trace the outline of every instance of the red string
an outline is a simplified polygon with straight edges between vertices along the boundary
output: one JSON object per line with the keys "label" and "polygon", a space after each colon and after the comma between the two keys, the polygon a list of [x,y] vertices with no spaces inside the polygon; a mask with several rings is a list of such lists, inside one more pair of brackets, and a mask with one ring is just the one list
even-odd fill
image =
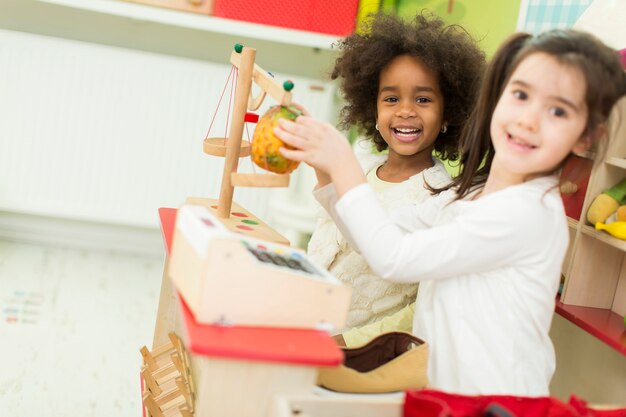
{"label": "red string", "polygon": [[231,77],[233,72],[234,66],[231,66],[231,70],[225,84],[219,100],[217,106],[217,107],[212,118],[209,128],[205,137],[206,138],[208,138],[210,131],[212,127],[221,103],[224,94],[229,81]]}
{"label": "red string", "polygon": [[226,143],[226,139],[228,136],[228,127],[229,119],[231,115],[230,111],[234,93],[235,93],[236,87],[236,80],[238,77],[238,70],[234,65],[233,67],[235,70],[235,75],[232,80],[231,83],[230,97],[228,106],[228,110],[224,138],[224,144]]}

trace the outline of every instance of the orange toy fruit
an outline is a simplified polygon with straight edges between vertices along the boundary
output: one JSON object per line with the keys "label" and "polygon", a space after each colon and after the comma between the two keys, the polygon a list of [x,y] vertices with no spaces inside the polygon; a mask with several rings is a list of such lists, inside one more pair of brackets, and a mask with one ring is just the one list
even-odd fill
{"label": "orange toy fruit", "polygon": [[279,153],[279,148],[284,147],[289,149],[293,149],[275,136],[273,129],[278,123],[279,119],[284,118],[291,120],[295,120],[301,113],[297,108],[286,106],[273,106],[261,117],[257,123],[253,136],[253,140],[251,146],[251,155],[254,162],[260,167],[266,170],[280,174],[286,174],[291,172],[297,168],[299,161],[294,161],[287,159]]}

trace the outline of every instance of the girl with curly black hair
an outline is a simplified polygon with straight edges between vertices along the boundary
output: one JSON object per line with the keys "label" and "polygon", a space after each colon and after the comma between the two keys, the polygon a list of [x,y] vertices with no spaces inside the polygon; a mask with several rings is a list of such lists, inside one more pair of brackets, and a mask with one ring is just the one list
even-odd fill
{"label": "girl with curly black hair", "polygon": [[[381,203],[388,209],[421,201],[430,196],[429,187],[440,187],[449,183],[450,177],[440,159],[456,160],[458,156],[458,139],[460,130],[468,118],[485,63],[484,55],[469,34],[458,25],[449,26],[433,15],[422,13],[409,22],[395,16],[377,15],[363,34],[353,34],[340,42],[341,55],[336,61],[331,77],[339,80],[345,103],[341,113],[341,127],[356,126],[364,137],[373,143],[377,151],[387,151],[362,161],[362,166]],[[308,246],[309,255],[354,290],[348,317],[347,329],[374,322],[400,310],[415,299],[418,284],[398,284],[384,281],[371,270],[365,261],[346,241],[328,216],[322,216]],[[371,336],[354,331],[344,335],[349,345],[359,344]],[[407,318],[398,326],[403,330],[411,330],[411,317]]]}

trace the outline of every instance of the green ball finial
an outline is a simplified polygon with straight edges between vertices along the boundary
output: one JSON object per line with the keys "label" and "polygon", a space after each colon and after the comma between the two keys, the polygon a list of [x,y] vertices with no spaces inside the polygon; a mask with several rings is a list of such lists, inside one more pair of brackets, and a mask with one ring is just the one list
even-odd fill
{"label": "green ball finial", "polygon": [[243,45],[239,43],[236,43],[234,47],[234,49],[237,53],[241,53],[243,49]]}
{"label": "green ball finial", "polygon": [[292,90],[294,87],[294,83],[290,80],[288,80],[283,83],[283,89],[288,92]]}

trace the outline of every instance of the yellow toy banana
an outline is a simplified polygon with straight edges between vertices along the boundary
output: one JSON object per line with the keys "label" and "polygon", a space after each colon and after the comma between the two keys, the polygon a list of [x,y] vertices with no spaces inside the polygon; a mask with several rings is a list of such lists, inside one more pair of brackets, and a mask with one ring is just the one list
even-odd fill
{"label": "yellow toy banana", "polygon": [[600,222],[596,223],[595,228],[597,230],[603,230],[615,237],[622,240],[626,240],[626,221],[617,221],[612,223],[606,224]]}

